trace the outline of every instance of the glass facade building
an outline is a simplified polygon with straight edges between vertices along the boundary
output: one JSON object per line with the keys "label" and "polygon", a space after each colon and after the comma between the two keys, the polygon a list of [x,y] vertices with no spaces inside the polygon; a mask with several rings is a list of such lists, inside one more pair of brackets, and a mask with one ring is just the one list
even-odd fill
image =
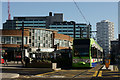
{"label": "glass facade building", "polygon": [[24,26],[27,27],[33,27],[37,28],[35,27],[40,28],[45,28],[49,29],[49,25],[53,23],[54,22],[63,22],[63,14],[61,13],[54,13],[54,15],[52,15],[52,12],[49,12],[49,16],[30,16],[26,17],[28,16],[24,17],[19,16],[21,17],[14,17],[13,20],[8,20],[4,23],[3,24],[3,29],[17,29],[21,28],[22,24],[22,22],[24,22]]}
{"label": "glass facade building", "polygon": [[[56,22],[52,24],[49,26],[49,28],[54,30],[58,30],[58,33],[71,36],[72,38],[74,35],[74,26],[72,22]],[[91,26],[89,26],[86,24],[75,24],[76,29],[75,27],[76,34],[76,38],[81,38],[79,37],[86,38],[87,38],[91,36]]]}
{"label": "glass facade building", "polygon": [[46,21],[40,21],[38,20],[34,21],[30,21],[26,20],[28,21],[24,20],[22,21],[18,20],[20,21],[12,20],[7,20],[3,25],[3,29],[20,29],[22,26],[22,22],[24,22],[24,27],[28,27],[41,28],[45,28],[46,26]]}

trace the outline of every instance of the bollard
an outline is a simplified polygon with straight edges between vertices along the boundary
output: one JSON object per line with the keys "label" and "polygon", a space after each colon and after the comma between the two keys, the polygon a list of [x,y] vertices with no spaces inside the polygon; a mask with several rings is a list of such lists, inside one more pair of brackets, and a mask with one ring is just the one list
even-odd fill
{"label": "bollard", "polygon": [[52,68],[54,71],[57,67],[57,63],[52,63]]}

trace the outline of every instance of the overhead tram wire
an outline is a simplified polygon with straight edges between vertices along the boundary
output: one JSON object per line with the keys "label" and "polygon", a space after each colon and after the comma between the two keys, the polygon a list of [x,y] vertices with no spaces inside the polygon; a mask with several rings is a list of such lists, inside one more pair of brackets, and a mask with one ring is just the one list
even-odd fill
{"label": "overhead tram wire", "polygon": [[[79,12],[82,16],[86,23],[89,23],[90,26],[90,23],[85,17],[79,7],[75,1],[76,0],[73,0],[73,1],[77,8]],[[90,35],[95,39],[96,38],[92,35],[94,34]]]}
{"label": "overhead tram wire", "polygon": [[80,9],[75,1],[76,0],[73,0],[73,1],[77,8],[79,12],[82,16],[86,23],[90,23],[85,17]]}

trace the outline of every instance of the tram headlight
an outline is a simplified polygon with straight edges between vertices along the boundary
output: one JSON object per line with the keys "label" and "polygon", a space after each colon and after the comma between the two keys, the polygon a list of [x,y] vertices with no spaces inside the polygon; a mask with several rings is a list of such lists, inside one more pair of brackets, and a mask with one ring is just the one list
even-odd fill
{"label": "tram headlight", "polygon": [[77,63],[78,61],[75,59],[73,59],[73,63]]}
{"label": "tram headlight", "polygon": [[90,63],[90,59],[86,59],[85,61],[86,63]]}

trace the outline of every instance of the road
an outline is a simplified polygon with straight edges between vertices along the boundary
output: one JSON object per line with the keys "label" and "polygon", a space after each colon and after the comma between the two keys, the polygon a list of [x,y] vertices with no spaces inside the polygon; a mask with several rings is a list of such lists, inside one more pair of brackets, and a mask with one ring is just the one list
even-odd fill
{"label": "road", "polygon": [[57,71],[48,70],[39,68],[33,69],[35,68],[31,69],[27,68],[26,69],[24,68],[20,68],[12,69],[9,65],[8,68],[10,69],[3,69],[4,74],[5,73],[9,73],[13,74],[14,73],[18,73],[20,76],[19,77],[10,79],[11,78],[7,79],[9,78],[5,79],[4,77],[2,80],[27,80],[25,79],[32,80],[120,80],[120,72],[116,70],[116,71],[103,70],[100,68],[104,65],[99,65],[94,68],[91,68],[87,69],[89,68],[84,69],[86,68],[82,69],[69,69],[55,70]]}
{"label": "road", "polygon": [[96,77],[98,73],[95,72],[98,71],[102,66],[103,65],[98,65],[97,67],[89,69],[88,68],[84,69],[86,68],[82,69],[72,69],[64,70],[60,70],[49,72],[44,73],[40,74],[42,73],[35,75],[20,75],[19,79],[25,78],[30,79],[35,79],[33,78],[40,79],[45,79],[43,78],[48,79],[50,78],[51,80],[51,78],[54,79],[52,78],[59,79],[61,78],[62,79],[66,78],[65,79],[69,78],[67,79],[73,79],[77,78],[75,79],[80,78],[88,78],[89,79],[93,77],[93,76]]}

